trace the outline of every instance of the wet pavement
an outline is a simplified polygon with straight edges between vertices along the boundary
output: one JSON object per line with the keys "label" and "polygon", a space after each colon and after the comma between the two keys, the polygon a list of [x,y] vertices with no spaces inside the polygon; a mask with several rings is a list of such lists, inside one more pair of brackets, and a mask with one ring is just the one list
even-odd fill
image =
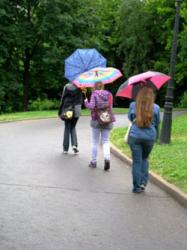
{"label": "wet pavement", "polygon": [[[60,120],[54,119],[27,121],[0,124],[0,235],[0,250],[96,250],[187,250],[187,210],[181,206],[163,191],[153,184],[149,184],[145,193],[140,195],[131,193],[131,169],[112,155],[110,172],[104,172],[102,152],[99,153],[98,166],[95,170],[87,167],[90,159],[90,130],[88,117],[81,117],[78,126],[79,147],[80,151],[79,155],[74,155],[71,149],[68,155],[62,154],[62,144],[63,124]],[[118,115],[116,126],[127,124],[126,116]]]}

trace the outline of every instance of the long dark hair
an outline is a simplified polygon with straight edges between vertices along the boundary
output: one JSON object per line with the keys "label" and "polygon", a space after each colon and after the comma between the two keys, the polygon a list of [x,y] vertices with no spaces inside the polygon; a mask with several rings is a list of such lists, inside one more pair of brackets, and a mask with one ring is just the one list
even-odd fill
{"label": "long dark hair", "polygon": [[136,98],[136,124],[140,127],[142,128],[149,127],[152,121],[153,117],[153,109],[154,101],[155,97],[153,89],[149,87],[145,86],[143,86],[139,91]]}

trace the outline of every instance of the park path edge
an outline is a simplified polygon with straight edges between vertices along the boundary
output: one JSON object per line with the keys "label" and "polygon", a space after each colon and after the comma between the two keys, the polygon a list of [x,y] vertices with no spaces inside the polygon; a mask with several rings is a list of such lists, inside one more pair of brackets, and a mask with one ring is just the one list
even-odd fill
{"label": "park path edge", "polygon": [[[182,205],[187,208],[187,194],[174,185],[170,183],[157,174],[152,171],[149,171],[149,175],[150,179],[151,182],[158,186],[166,192],[171,196],[178,202]],[[118,158],[124,162],[130,167],[131,167],[132,163],[132,159],[130,158],[126,155],[114,145],[111,142],[111,152]]]}

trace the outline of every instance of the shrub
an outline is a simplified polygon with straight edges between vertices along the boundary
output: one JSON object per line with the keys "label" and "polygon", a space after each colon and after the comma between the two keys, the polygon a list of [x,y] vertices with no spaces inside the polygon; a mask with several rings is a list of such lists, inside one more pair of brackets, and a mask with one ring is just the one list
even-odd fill
{"label": "shrub", "polygon": [[35,99],[37,100],[31,101],[31,103],[29,105],[29,110],[31,111],[35,111],[50,110],[54,110],[58,108],[59,106],[59,101],[55,100],[44,99],[42,100],[39,98]]}
{"label": "shrub", "polygon": [[182,97],[179,105],[180,108],[187,108],[187,92],[185,92]]}

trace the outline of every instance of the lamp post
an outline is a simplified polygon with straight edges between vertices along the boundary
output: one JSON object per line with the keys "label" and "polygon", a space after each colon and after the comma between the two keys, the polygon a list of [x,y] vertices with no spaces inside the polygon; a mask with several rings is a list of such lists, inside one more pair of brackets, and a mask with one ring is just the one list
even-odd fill
{"label": "lamp post", "polygon": [[170,71],[169,76],[170,74],[171,78],[168,83],[167,87],[167,91],[165,100],[164,111],[163,122],[160,139],[160,143],[165,144],[166,144],[170,143],[171,137],[172,116],[173,100],[174,80],[175,67],[177,54],[177,37],[179,29],[180,9],[180,4],[184,1],[182,0],[176,0],[176,12],[174,28],[174,33],[172,45],[170,61]]}

